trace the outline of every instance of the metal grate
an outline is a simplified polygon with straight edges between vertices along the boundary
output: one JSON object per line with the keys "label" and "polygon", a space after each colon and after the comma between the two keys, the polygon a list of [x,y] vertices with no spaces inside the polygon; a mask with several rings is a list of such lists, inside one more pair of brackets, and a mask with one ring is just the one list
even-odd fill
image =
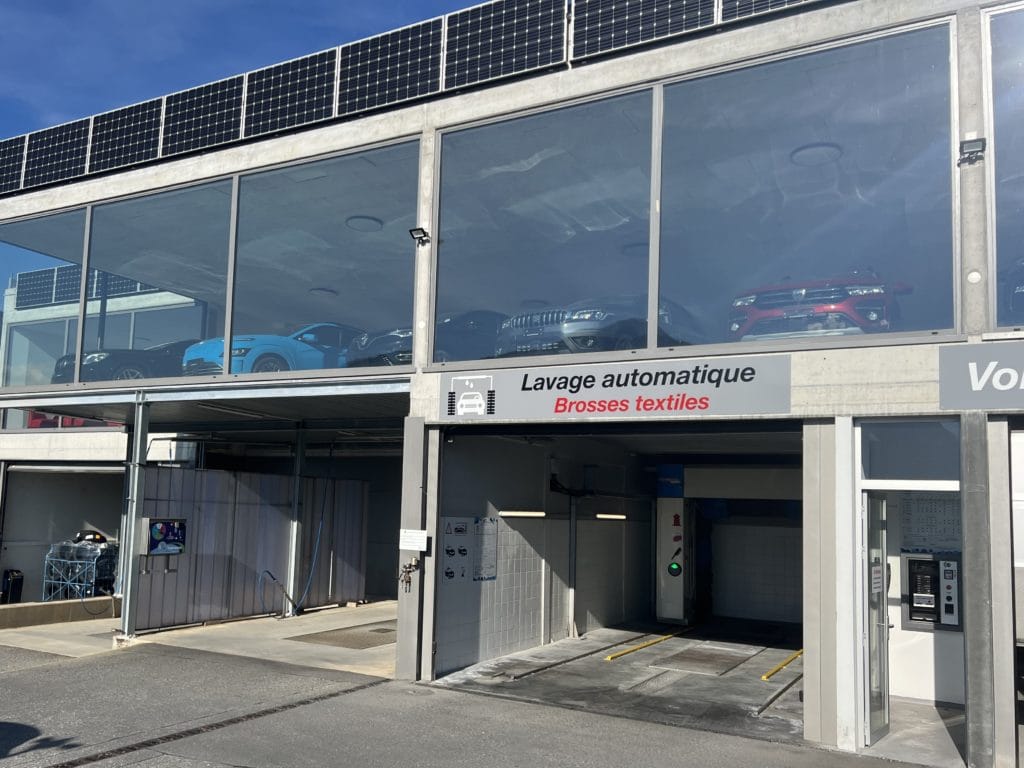
{"label": "metal grate", "polygon": [[166,97],[162,154],[166,156],[197,150],[236,140],[240,137],[243,82],[243,75],[170,95]]}
{"label": "metal grate", "polygon": [[96,172],[152,160],[157,157],[163,99],[158,99],[96,116],[94,120],[89,162],[89,172]]}
{"label": "metal grate", "polygon": [[340,77],[338,115],[351,114],[431,94],[440,91],[441,55],[443,20],[440,18],[345,46],[340,49]]}
{"label": "metal grate", "polygon": [[29,134],[24,183],[27,187],[73,178],[85,174],[90,125],[90,119],[85,119]]}
{"label": "metal grate", "polygon": [[245,136],[257,136],[333,117],[336,48],[248,74],[246,93]]}
{"label": "metal grate", "polygon": [[550,66],[565,61],[565,37],[566,17],[564,0],[499,0],[495,2],[448,15],[447,56],[445,67],[445,88],[455,88]]}
{"label": "metal grate", "polygon": [[577,59],[677,35],[713,25],[715,0],[575,0],[574,10],[573,58]]}

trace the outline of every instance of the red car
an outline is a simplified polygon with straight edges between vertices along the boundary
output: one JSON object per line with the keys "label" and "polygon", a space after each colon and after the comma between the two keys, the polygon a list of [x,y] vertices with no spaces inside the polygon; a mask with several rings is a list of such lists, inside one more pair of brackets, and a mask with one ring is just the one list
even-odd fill
{"label": "red car", "polygon": [[732,302],[729,330],[731,340],[828,335],[843,335],[891,331],[899,326],[900,313],[896,296],[910,294],[913,288],[903,283],[888,283],[870,269],[857,269],[845,275],[820,280],[790,281],[745,291],[735,297]]}

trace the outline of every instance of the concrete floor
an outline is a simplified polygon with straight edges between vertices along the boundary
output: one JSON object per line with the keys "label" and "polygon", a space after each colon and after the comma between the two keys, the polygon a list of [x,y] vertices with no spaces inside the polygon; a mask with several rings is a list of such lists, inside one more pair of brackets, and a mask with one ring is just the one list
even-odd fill
{"label": "concrete floor", "polygon": [[798,658],[766,682],[760,677],[791,656],[793,648],[784,642],[775,647],[732,640],[723,635],[679,635],[608,662],[605,657],[611,653],[659,637],[622,629],[606,628],[588,632],[585,638],[565,640],[470,667],[437,680],[438,686],[550,704],[623,717],[790,743],[802,743],[803,707],[801,700],[802,659]]}
{"label": "concrete floor", "polygon": [[[394,678],[395,642],[390,642],[370,648],[356,649],[293,639],[305,635],[395,620],[398,602],[390,600],[356,606],[323,609],[284,619],[264,617],[143,634],[134,639],[133,644],[155,644],[280,662],[314,668],[344,671],[379,677]],[[95,620],[0,630],[0,645],[21,650],[23,654],[37,654],[78,658],[111,650],[121,622],[116,619]]]}
{"label": "concrete floor", "polygon": [[963,756],[965,748],[965,713],[962,707],[939,706],[931,702],[895,697],[890,697],[890,733],[875,744],[864,750],[864,754],[892,760],[910,762],[937,768],[963,768],[965,761]]}

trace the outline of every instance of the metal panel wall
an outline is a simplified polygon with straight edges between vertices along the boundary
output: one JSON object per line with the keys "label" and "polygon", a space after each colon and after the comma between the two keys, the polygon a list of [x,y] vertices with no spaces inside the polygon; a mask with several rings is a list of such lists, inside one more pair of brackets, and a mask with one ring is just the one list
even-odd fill
{"label": "metal panel wall", "polygon": [[365,599],[366,547],[368,500],[368,484],[360,481],[305,478],[303,490],[302,539],[298,584],[301,589],[295,600],[305,597],[301,602],[305,608]]}
{"label": "metal panel wall", "polygon": [[144,511],[145,517],[185,519],[187,534],[185,554],[142,557],[143,569],[138,578],[139,595],[137,629],[144,630],[261,614],[278,608],[280,595],[272,580],[259,578],[265,569],[281,578],[287,567],[288,532],[291,510],[291,481],[290,477],[164,467],[147,467]]}

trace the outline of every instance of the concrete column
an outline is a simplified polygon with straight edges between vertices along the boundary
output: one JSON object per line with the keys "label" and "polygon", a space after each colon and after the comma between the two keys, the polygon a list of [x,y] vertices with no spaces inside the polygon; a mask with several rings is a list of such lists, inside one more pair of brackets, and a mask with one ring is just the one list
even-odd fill
{"label": "concrete column", "polygon": [[861,664],[860,617],[862,607],[859,583],[862,571],[858,539],[858,512],[856,452],[852,417],[841,417],[831,421],[806,421],[803,428],[803,523],[804,739],[854,753],[863,746],[862,683],[858,673]]}
{"label": "concrete column", "polygon": [[987,425],[988,435],[989,505],[991,536],[991,565],[993,637],[994,698],[995,716],[993,720],[994,736],[994,766],[1009,768],[1016,765],[1016,732],[1015,643],[1014,613],[1010,606],[1014,605],[1013,581],[1014,573],[1012,538],[1012,502],[1011,497],[1010,438],[1008,422],[1004,417],[989,420]]}
{"label": "concrete column", "polygon": [[145,486],[145,477],[148,449],[149,417],[149,404],[143,401],[140,395],[134,406],[134,417],[132,427],[132,452],[129,468],[129,489],[122,546],[127,550],[126,565],[122,587],[122,609],[121,634],[124,639],[134,637],[136,630],[138,603],[138,559],[141,554],[138,544],[137,523],[143,513]]}
{"label": "concrete column", "polygon": [[[401,507],[401,528],[421,530],[425,527],[426,445],[425,420],[419,417],[406,417],[404,425],[402,496]],[[417,680],[420,674],[422,599],[422,568],[411,574],[411,582],[407,585],[398,582],[398,599],[396,677],[405,680]],[[417,551],[399,550],[399,567],[416,557],[423,563],[425,554]]]}
{"label": "concrete column", "polygon": [[961,415],[961,489],[963,524],[962,574],[964,639],[965,643],[967,760],[969,768],[990,768],[995,765],[995,718],[992,581],[990,500],[989,485],[990,478],[987,416],[984,412],[970,411]]}

